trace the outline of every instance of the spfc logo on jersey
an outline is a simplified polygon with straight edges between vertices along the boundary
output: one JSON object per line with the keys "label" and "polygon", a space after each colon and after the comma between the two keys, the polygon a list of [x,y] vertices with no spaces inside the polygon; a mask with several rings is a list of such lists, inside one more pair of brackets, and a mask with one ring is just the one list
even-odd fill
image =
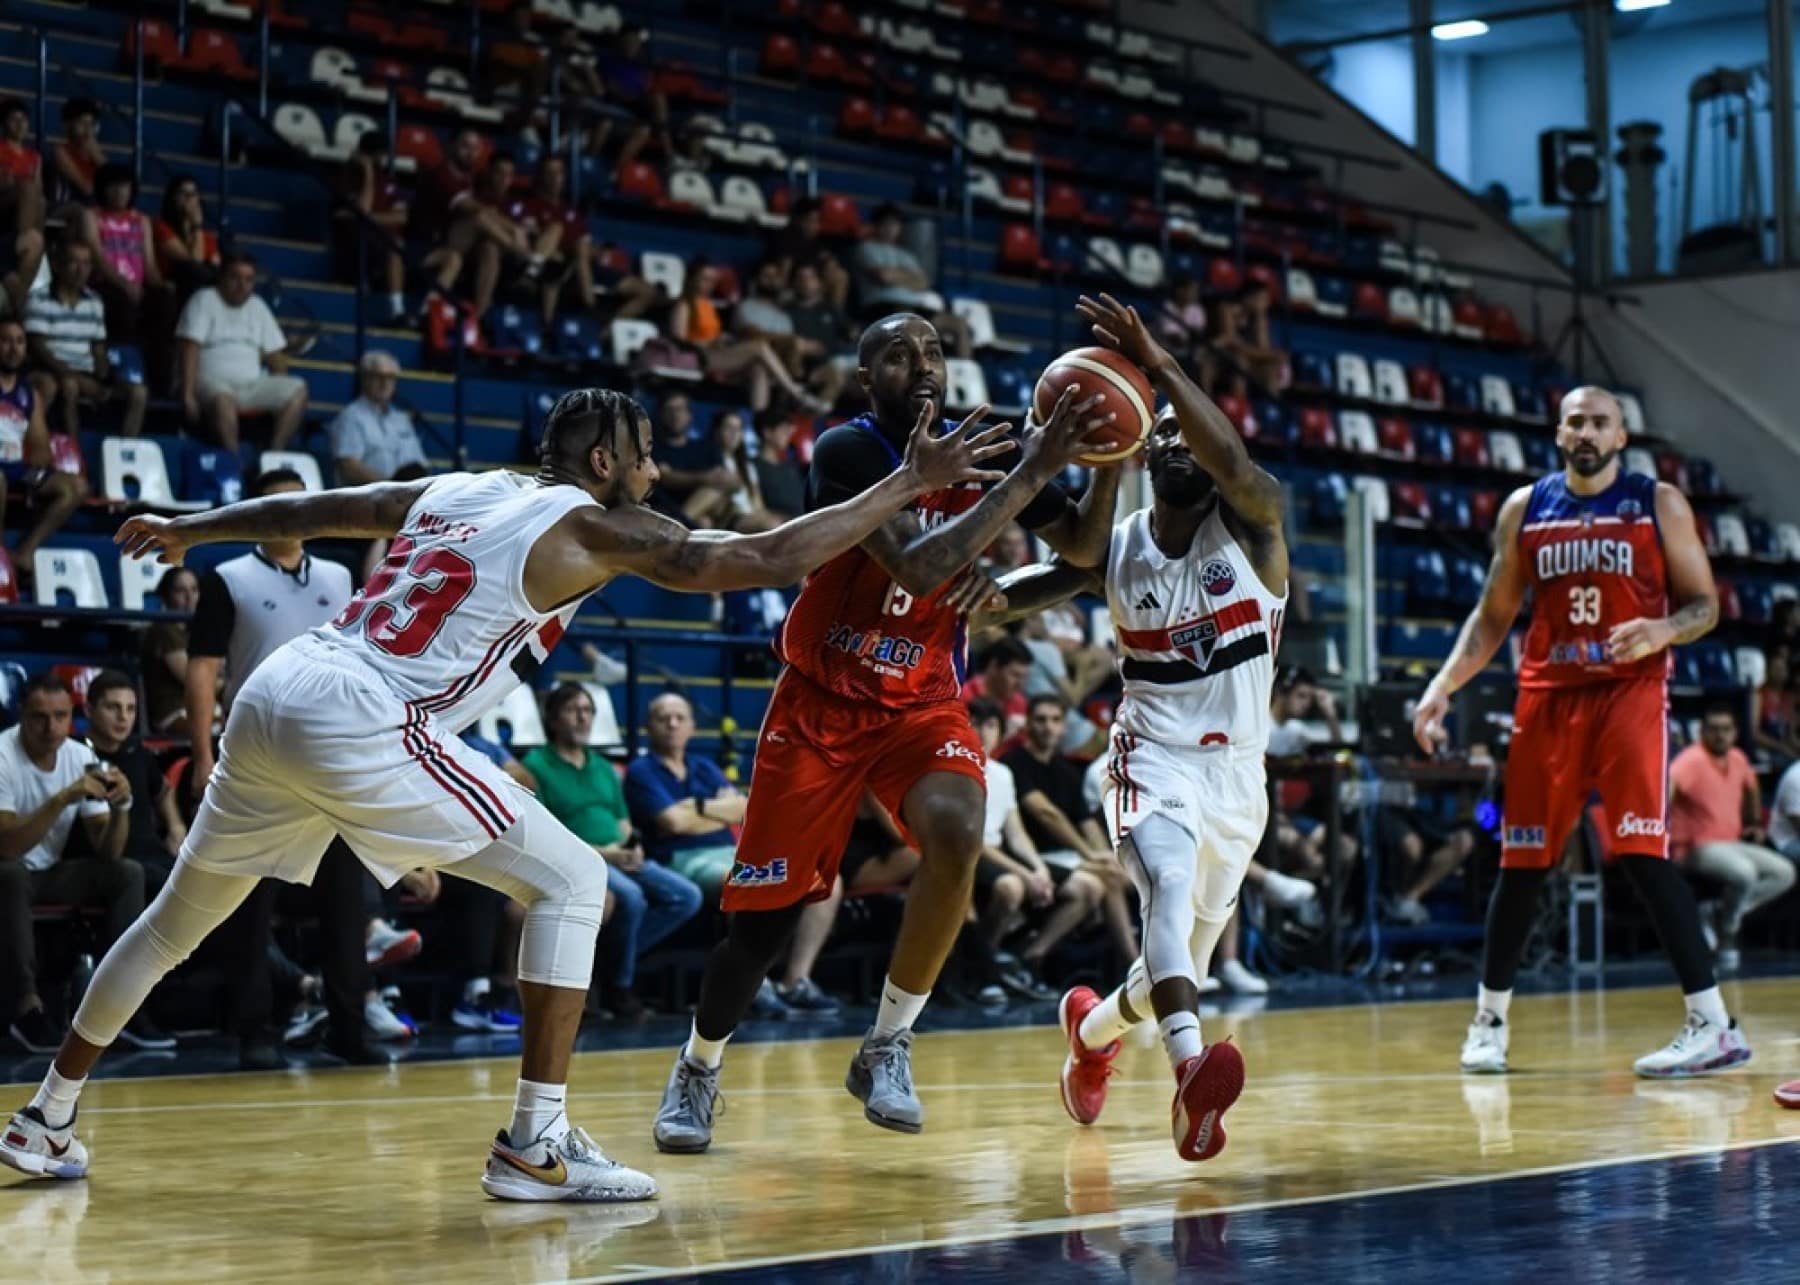
{"label": "spfc logo on jersey", "polygon": [[1200,668],[1204,669],[1209,665],[1219,633],[1216,623],[1210,618],[1170,631],[1170,642],[1173,649],[1195,661]]}
{"label": "spfc logo on jersey", "polygon": [[1220,558],[1207,560],[1201,571],[1201,582],[1206,593],[1212,596],[1219,596],[1229,593],[1235,588],[1236,580],[1233,568],[1227,560]]}

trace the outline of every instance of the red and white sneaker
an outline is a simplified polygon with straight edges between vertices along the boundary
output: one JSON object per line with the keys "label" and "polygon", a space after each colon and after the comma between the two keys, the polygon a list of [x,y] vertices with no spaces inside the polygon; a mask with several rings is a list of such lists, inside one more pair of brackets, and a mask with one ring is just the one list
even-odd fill
{"label": "red and white sneaker", "polygon": [[1122,1046],[1116,1040],[1104,1049],[1094,1050],[1085,1047],[1080,1036],[1080,1026],[1086,1015],[1101,1002],[1101,998],[1091,987],[1079,986],[1066,992],[1059,1005],[1059,1021],[1068,1040],[1070,1052],[1063,1065],[1060,1080],[1062,1102],[1069,1116],[1078,1124],[1091,1125],[1098,1117],[1105,1103],[1108,1079],[1113,1073],[1112,1064]]}
{"label": "red and white sneaker", "polygon": [[370,968],[388,968],[416,957],[422,949],[422,935],[415,930],[403,930],[383,919],[369,920],[365,940],[365,959]]}
{"label": "red and white sneaker", "polygon": [[1776,1103],[1784,1108],[1800,1110],[1800,1080],[1795,1080],[1781,1085],[1774,1091],[1773,1096]]}
{"label": "red and white sneaker", "polygon": [[1209,1160],[1223,1150],[1227,1139],[1221,1117],[1240,1095],[1245,1081],[1244,1058],[1233,1043],[1223,1042],[1205,1047],[1200,1055],[1185,1060],[1177,1070],[1177,1088],[1171,1108],[1172,1135],[1178,1155],[1186,1161]]}

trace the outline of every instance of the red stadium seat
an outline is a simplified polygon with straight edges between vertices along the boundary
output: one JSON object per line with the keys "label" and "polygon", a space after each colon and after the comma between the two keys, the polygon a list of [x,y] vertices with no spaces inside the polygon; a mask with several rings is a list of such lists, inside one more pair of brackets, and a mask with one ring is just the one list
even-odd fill
{"label": "red stadium seat", "polygon": [[909,106],[890,102],[880,113],[874,126],[876,136],[886,141],[910,143],[920,141],[924,135],[924,126],[917,113]]}
{"label": "red stadium seat", "polygon": [[178,65],[183,58],[176,32],[171,24],[158,19],[140,18],[135,26],[127,31],[124,47],[124,65],[129,66],[134,62],[140,31],[142,35],[144,60],[148,68]]}
{"label": "red stadium seat", "polygon": [[1012,223],[1003,226],[999,259],[999,266],[1004,270],[1037,273],[1042,259],[1042,251],[1037,235],[1029,224]]}
{"label": "red stadium seat", "polygon": [[1191,127],[1180,121],[1170,120],[1163,124],[1160,132],[1165,150],[1181,153],[1190,153],[1196,150],[1197,146],[1194,133]]}
{"label": "red stadium seat", "polygon": [[1241,288],[1243,279],[1235,263],[1228,258],[1216,257],[1209,262],[1207,272],[1206,285],[1208,290],[1224,294],[1234,294]]}
{"label": "red stadium seat", "polygon": [[620,196],[632,200],[659,206],[666,203],[666,193],[662,178],[652,166],[643,162],[633,162],[619,169],[617,180],[617,190]]}
{"label": "red stadium seat", "polygon": [[851,83],[852,69],[835,46],[821,43],[813,46],[804,66],[804,74],[808,79],[836,83]]}
{"label": "red stadium seat", "polygon": [[257,72],[246,63],[235,38],[230,33],[210,28],[195,28],[190,35],[188,52],[179,64],[193,71],[209,73],[240,81],[255,81]]}
{"label": "red stadium seat", "polygon": [[860,39],[863,34],[856,18],[846,6],[836,0],[825,0],[812,15],[811,25],[822,34]]}
{"label": "red stadium seat", "polygon": [[874,132],[876,119],[874,104],[864,97],[851,97],[845,101],[840,111],[838,122],[839,132],[848,136],[863,136]]}
{"label": "red stadium seat", "polygon": [[1415,459],[1416,449],[1411,426],[1406,420],[1390,416],[1381,418],[1377,423],[1378,439],[1382,453],[1406,460]]}
{"label": "red stadium seat", "polygon": [[71,694],[75,710],[79,712],[84,709],[86,696],[93,679],[103,672],[102,667],[65,663],[51,666],[51,674],[61,681]]}
{"label": "red stadium seat", "polygon": [[347,18],[348,31],[384,45],[398,44],[395,25],[385,15],[365,9],[353,8]]}
{"label": "red stadium seat", "polygon": [[1270,264],[1258,262],[1249,264],[1245,271],[1245,276],[1250,280],[1262,284],[1269,293],[1272,303],[1279,305],[1282,301],[1284,293],[1284,283],[1279,269]]}
{"label": "red stadium seat", "polygon": [[1502,499],[1500,492],[1489,490],[1477,490],[1470,495],[1470,511],[1473,528],[1479,531],[1491,531],[1495,524]]}
{"label": "red stadium seat", "polygon": [[1490,457],[1486,433],[1479,429],[1465,427],[1454,430],[1455,462],[1461,466],[1486,468],[1490,466]]}
{"label": "red stadium seat", "polygon": [[1387,317],[1388,307],[1386,294],[1381,287],[1372,283],[1364,282],[1356,287],[1352,301],[1351,310],[1353,315],[1361,318],[1385,321]]}
{"label": "red stadium seat", "polygon": [[1157,134],[1157,126],[1153,118],[1144,113],[1139,112],[1128,115],[1123,126],[1124,133],[1129,137],[1138,138],[1147,138]]}
{"label": "red stadium seat", "polygon": [[0,546],[0,603],[16,603],[18,599],[18,585],[16,571],[10,553]]}
{"label": "red stadium seat", "polygon": [[1021,174],[1008,174],[1002,181],[1002,192],[1009,200],[1022,200],[1028,203],[1034,203],[1034,186],[1031,177]]}
{"label": "red stadium seat", "polygon": [[826,193],[820,197],[820,230],[822,235],[834,237],[855,237],[861,235],[862,221],[856,205],[850,197],[840,193]]}
{"label": "red stadium seat", "polygon": [[1443,382],[1439,372],[1430,367],[1421,365],[1410,368],[1408,379],[1411,401],[1416,406],[1435,408],[1443,407],[1444,399]]}
{"label": "red stadium seat", "polygon": [[1065,84],[1075,84],[1081,77],[1080,65],[1075,58],[1069,55],[1058,55],[1050,60],[1044,71],[1045,77],[1054,82]]}
{"label": "red stadium seat", "polygon": [[800,68],[800,53],[798,44],[792,37],[781,34],[771,34],[765,41],[761,52],[760,69],[765,75],[782,76],[798,75]]}
{"label": "red stadium seat", "polygon": [[86,466],[79,442],[74,436],[53,432],[49,437],[52,470],[86,478]]}
{"label": "red stadium seat", "polygon": [[1495,304],[1487,309],[1484,328],[1486,339],[1491,343],[1513,346],[1521,345],[1524,337],[1510,308],[1501,304]]}
{"label": "red stadium seat", "polygon": [[1716,580],[1715,585],[1719,606],[1719,616],[1724,621],[1737,621],[1743,619],[1743,610],[1740,598],[1735,586],[1724,580]]}
{"label": "red stadium seat", "polygon": [[1480,338],[1485,336],[1485,319],[1480,304],[1472,299],[1463,299],[1453,306],[1453,321],[1457,333],[1463,338]]}
{"label": "red stadium seat", "polygon": [[1432,517],[1432,508],[1428,494],[1423,484],[1416,482],[1393,482],[1389,489],[1391,516],[1397,520],[1428,524]]}
{"label": "red stadium seat", "polygon": [[1044,210],[1045,218],[1068,221],[1082,221],[1086,212],[1084,202],[1078,190],[1070,184],[1059,182],[1048,185],[1046,189]]}
{"label": "red stadium seat", "polygon": [[1690,491],[1688,470],[1685,458],[1678,453],[1663,451],[1655,455],[1658,476],[1660,480],[1684,492]]}
{"label": "red stadium seat", "polygon": [[1234,395],[1221,395],[1216,400],[1216,404],[1221,412],[1236,426],[1241,436],[1248,440],[1257,437],[1259,433],[1259,426],[1247,400]]}
{"label": "red stadium seat", "polygon": [[428,127],[414,124],[400,125],[394,144],[395,157],[411,157],[421,171],[435,169],[443,163],[444,157],[440,141],[435,131]]}
{"label": "red stadium seat", "polygon": [[1310,406],[1301,408],[1298,417],[1300,445],[1320,448],[1336,448],[1338,444],[1337,428],[1331,413],[1323,407]]}

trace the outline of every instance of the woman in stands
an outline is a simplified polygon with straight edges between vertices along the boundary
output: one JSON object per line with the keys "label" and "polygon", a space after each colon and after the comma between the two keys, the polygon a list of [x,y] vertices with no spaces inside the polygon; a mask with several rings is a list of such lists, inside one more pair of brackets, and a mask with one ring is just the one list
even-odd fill
{"label": "woman in stands", "polygon": [[812,414],[825,414],[830,408],[802,387],[765,340],[736,340],[725,332],[712,296],[718,278],[715,270],[705,258],[696,258],[688,265],[680,295],[671,307],[666,331],[675,338],[700,352],[708,379],[744,385],[751,410],[759,412],[769,407],[773,385]]}
{"label": "woman in stands", "polygon": [[163,277],[174,284],[181,302],[198,289],[214,283],[220,264],[220,250],[217,235],[206,228],[203,204],[197,182],[189,176],[174,176],[165,189],[160,218],[154,228],[156,261]]}
{"label": "woman in stands", "polygon": [[94,251],[95,283],[107,307],[109,339],[135,343],[139,334],[138,319],[148,291],[161,292],[165,287],[156,259],[150,219],[134,208],[138,190],[137,180],[128,166],[111,162],[98,168],[93,185],[99,202],[84,212],[81,221],[82,236]]}
{"label": "woman in stands", "polygon": [[1767,654],[1765,680],[1754,694],[1755,716],[1752,722],[1754,740],[1757,747],[1771,754],[1781,764],[1800,758],[1800,727],[1796,726],[1796,704],[1790,650],[1785,646],[1775,646]]}
{"label": "woman in stands", "polygon": [[1222,368],[1207,391],[1247,397],[1253,393],[1274,394],[1287,387],[1290,380],[1288,353],[1273,344],[1269,319],[1271,300],[1267,285],[1251,279],[1234,298],[1223,299],[1208,312],[1213,323],[1207,346],[1217,357]]}
{"label": "woman in stands", "polygon": [[[186,730],[186,682],[188,663],[188,629],[184,621],[170,620],[154,625],[146,631],[140,652],[149,726],[157,733],[178,732]],[[196,573],[188,567],[172,566],[156,586],[156,598],[165,612],[184,615],[191,614],[198,602],[199,582]]]}

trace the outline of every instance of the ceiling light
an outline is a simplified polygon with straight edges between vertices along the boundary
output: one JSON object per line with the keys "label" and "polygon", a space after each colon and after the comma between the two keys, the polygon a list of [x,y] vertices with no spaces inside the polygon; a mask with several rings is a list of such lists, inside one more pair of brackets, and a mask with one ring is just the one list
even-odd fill
{"label": "ceiling light", "polygon": [[1615,7],[1619,12],[1629,12],[1667,6],[1672,0],[1616,0]]}
{"label": "ceiling light", "polygon": [[1430,32],[1434,38],[1441,41],[1450,41],[1470,38],[1487,34],[1490,29],[1486,22],[1471,19],[1440,24],[1433,26]]}

